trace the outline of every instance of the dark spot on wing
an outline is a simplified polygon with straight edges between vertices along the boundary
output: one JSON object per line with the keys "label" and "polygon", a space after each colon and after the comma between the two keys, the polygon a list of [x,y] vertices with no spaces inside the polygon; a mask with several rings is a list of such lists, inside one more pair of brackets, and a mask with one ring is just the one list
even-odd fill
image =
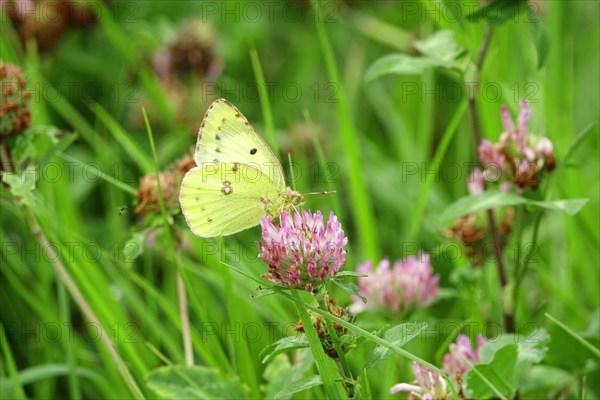
{"label": "dark spot on wing", "polygon": [[219,163],[219,160],[215,158],[214,160],[213,158],[213,162],[218,163]]}
{"label": "dark spot on wing", "polygon": [[235,118],[240,118],[241,116],[241,115],[238,111],[235,116],[237,117]]}
{"label": "dark spot on wing", "polygon": [[216,154],[217,153],[221,153],[220,149],[218,147],[216,148],[215,149]]}
{"label": "dark spot on wing", "polygon": [[198,201],[199,201],[199,197],[197,196],[195,196],[195,200]]}
{"label": "dark spot on wing", "polygon": [[[217,134],[216,133],[215,138],[216,140],[220,140],[220,136]],[[220,127],[217,128],[220,129]]]}
{"label": "dark spot on wing", "polygon": [[257,153],[257,149],[256,148],[253,148],[250,150],[250,154],[253,155]]}
{"label": "dark spot on wing", "polygon": [[226,121],[226,120],[224,117],[222,120],[222,123],[225,123]]}
{"label": "dark spot on wing", "polygon": [[224,195],[228,195],[232,193],[233,191],[233,189],[231,185],[231,182],[228,181],[224,181],[223,184],[221,191]]}
{"label": "dark spot on wing", "polygon": [[237,172],[239,168],[239,163],[235,162],[237,163],[234,163],[232,171],[235,172]]}
{"label": "dark spot on wing", "polygon": [[211,218],[207,218],[207,222],[210,223],[213,221]]}

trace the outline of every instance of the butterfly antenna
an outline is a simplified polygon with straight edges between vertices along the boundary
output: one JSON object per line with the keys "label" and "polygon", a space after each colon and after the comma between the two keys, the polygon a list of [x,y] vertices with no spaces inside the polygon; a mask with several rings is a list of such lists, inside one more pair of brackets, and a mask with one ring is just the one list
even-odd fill
{"label": "butterfly antenna", "polygon": [[319,192],[315,192],[303,193],[303,196],[310,195],[324,195],[337,194],[337,191],[323,191]]}

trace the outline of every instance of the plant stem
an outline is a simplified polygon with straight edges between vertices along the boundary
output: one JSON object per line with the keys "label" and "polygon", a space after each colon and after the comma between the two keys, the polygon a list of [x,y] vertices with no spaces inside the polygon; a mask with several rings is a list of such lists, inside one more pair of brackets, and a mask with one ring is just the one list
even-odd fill
{"label": "plant stem", "polygon": [[[486,211],[489,227],[489,231],[492,242],[492,245],[498,269],[498,274],[503,295],[507,287],[508,283],[503,259],[503,250],[492,208]],[[504,301],[503,302],[503,317],[505,330],[509,333],[514,332],[515,328],[514,326],[513,307],[509,309],[505,309]],[[501,297],[504,300],[504,296]]]}
{"label": "plant stem", "polygon": [[[325,391],[330,399],[342,398],[342,394],[336,383],[336,370],[333,366],[329,367],[329,362],[312,321],[305,307],[306,306],[296,291],[292,289],[291,294],[283,293],[296,301],[296,307],[312,352],[317,366],[317,369],[323,381]],[[318,308],[308,305],[313,311]]]}
{"label": "plant stem", "polygon": [[6,144],[4,143],[0,143],[0,170],[8,172],[13,172],[12,159],[11,160],[10,150]]}
{"label": "plant stem", "polygon": [[480,78],[480,73],[488,50],[492,35],[492,29],[490,25],[488,25],[485,30],[482,44],[478,52],[478,56],[476,62],[476,70],[474,86],[476,90],[469,90],[469,105],[471,117],[471,124],[473,129],[473,133],[476,147],[481,141],[481,128],[479,120],[479,115],[477,110],[476,97],[479,88]]}
{"label": "plant stem", "polygon": [[184,354],[186,366],[194,366],[192,345],[190,331],[188,305],[185,285],[179,270],[176,275],[177,283],[177,290],[178,294],[179,310],[181,318],[182,332],[182,337],[184,350]]}
{"label": "plant stem", "polygon": [[[343,373],[346,378],[352,379],[352,373],[349,367],[347,362],[341,345],[333,324],[330,320],[326,319],[325,320],[326,325],[331,337],[338,356],[342,369]],[[318,295],[314,297],[316,297],[318,301],[320,308],[326,312],[328,312],[328,308],[326,300],[324,295]],[[325,294],[327,293],[325,290]]]}
{"label": "plant stem", "polygon": [[[476,100],[480,81],[480,73],[484,63],[492,36],[493,28],[489,25],[486,27],[482,44],[479,50],[476,62],[475,87],[476,90],[469,90],[469,106],[471,117],[471,123],[476,148],[481,141],[481,128]],[[493,210],[489,209],[486,211],[487,216],[489,233],[492,243],[493,249],[498,271],[502,294],[502,299],[508,283],[504,264],[502,247]],[[507,332],[511,333],[515,330],[513,313],[513,309],[506,309],[503,300],[503,311],[504,327]]]}

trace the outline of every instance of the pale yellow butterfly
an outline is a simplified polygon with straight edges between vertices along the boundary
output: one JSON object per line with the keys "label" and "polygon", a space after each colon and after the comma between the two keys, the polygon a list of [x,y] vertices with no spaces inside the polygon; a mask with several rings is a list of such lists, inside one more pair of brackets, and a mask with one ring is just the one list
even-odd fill
{"label": "pale yellow butterfly", "polygon": [[303,202],[303,196],[286,186],[285,178],[281,164],[269,147],[239,110],[224,98],[213,102],[208,109],[200,126],[195,152],[195,161],[197,166],[188,171],[182,181],[180,193],[180,202],[183,214],[193,233],[202,237],[226,236],[258,225],[265,214],[274,218],[293,205],[297,205]]}

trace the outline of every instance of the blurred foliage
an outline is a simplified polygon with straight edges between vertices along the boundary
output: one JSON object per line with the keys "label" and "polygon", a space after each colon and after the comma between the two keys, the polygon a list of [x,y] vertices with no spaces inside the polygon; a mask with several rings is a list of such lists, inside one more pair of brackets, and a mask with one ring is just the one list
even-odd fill
{"label": "blurred foliage", "polygon": [[[430,308],[413,313],[407,321],[359,314],[355,322],[369,331],[404,322],[427,322],[425,332],[403,348],[426,360],[439,360],[458,329],[470,335],[498,335],[502,304],[492,254],[483,254],[483,265],[474,269],[458,244],[442,235],[451,226],[441,219],[444,209],[467,193],[466,179],[477,160],[468,114],[463,106],[471,86],[467,66],[475,61],[485,27],[485,18],[472,22],[475,3],[466,1],[326,1],[321,4],[323,21],[339,69],[341,88],[330,81],[309,2],[167,1],[46,2],[33,1],[2,1],[0,58],[22,68],[29,92],[32,127],[19,137],[6,139],[18,168],[29,161],[35,170],[21,170],[20,185],[0,188],[2,259],[0,288],[2,332],[1,390],[3,398],[18,396],[20,385],[29,398],[122,398],[132,396],[98,337],[98,329],[81,312],[54,271],[50,258],[14,197],[25,196],[45,235],[97,315],[146,397],[154,395],[142,378],[167,360],[183,365],[175,264],[162,225],[133,213],[140,179],[154,168],[141,109],[146,108],[154,133],[160,170],[167,170],[195,144],[198,126],[210,101],[223,96],[236,105],[263,136],[268,123],[259,96],[268,95],[280,159],[299,192],[337,190],[336,196],[310,196],[305,207],[325,213],[335,210],[350,240],[347,271],[366,259],[369,246],[361,240],[358,212],[370,213],[377,234],[371,239],[380,255],[395,259],[426,250],[446,293]],[[598,47],[600,7],[595,1],[519,3],[518,12],[495,27],[481,79],[480,118],[484,137],[495,142],[502,130],[499,111],[503,103],[516,115],[519,99],[528,99],[532,108],[531,131],[552,139],[558,167],[540,191],[540,202],[561,199],[590,199],[575,217],[552,211],[544,213],[516,312],[517,330],[524,336],[545,326],[551,339],[543,364],[532,367],[520,398],[560,397],[593,398],[600,394],[599,363],[585,346],[543,317],[547,311],[595,346],[599,345],[600,180],[598,120],[600,55]],[[203,240],[192,236],[179,215],[172,224],[182,268],[186,271],[196,368],[177,376],[175,368],[164,369],[161,379],[178,382],[196,374],[236,393],[248,389],[253,397],[284,390],[277,372],[261,363],[260,350],[291,333],[298,319],[294,305],[274,295],[254,299],[257,284],[221,265],[224,261],[255,277],[268,269],[256,259],[259,227],[223,239]],[[452,69],[420,69],[404,75],[391,74],[367,81],[368,68],[388,54],[397,53],[404,59],[432,57],[418,45],[440,31],[451,32],[459,52],[452,51]],[[410,381],[410,362],[395,355],[379,362],[367,371],[372,398],[386,398],[393,383]],[[538,207],[524,208],[522,240],[509,239],[504,253],[509,273],[514,270],[516,257],[530,248]],[[359,163],[371,210],[357,210],[351,185],[350,164]],[[298,352],[278,363],[298,381],[307,374],[306,356]],[[375,346],[371,343],[348,354],[352,369],[360,376]],[[341,134],[342,121],[353,127],[360,154],[352,159]],[[269,92],[260,94],[249,52],[256,50]],[[350,295],[334,287],[332,294],[341,306],[351,303]],[[431,164],[444,136],[450,140],[437,165]],[[340,88],[347,98],[348,116],[338,112]],[[300,395],[325,396],[318,386]],[[421,219],[413,221],[420,205],[424,211]],[[457,128],[446,136],[455,116]]]}

